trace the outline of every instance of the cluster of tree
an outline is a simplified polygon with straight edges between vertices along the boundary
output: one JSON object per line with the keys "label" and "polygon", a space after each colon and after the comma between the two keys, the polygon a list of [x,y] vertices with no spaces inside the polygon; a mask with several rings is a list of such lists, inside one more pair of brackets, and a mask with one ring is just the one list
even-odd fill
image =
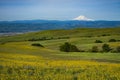
{"label": "cluster of tree", "polygon": [[69,39],[71,37],[59,37],[56,39]]}
{"label": "cluster of tree", "polygon": [[109,42],[119,42],[120,40],[112,39],[110,39]]}
{"label": "cluster of tree", "polygon": [[69,39],[71,37],[60,37],[56,38],[50,37],[43,37],[39,38],[32,38],[27,41],[40,41],[49,40],[62,39]]}
{"label": "cluster of tree", "polygon": [[43,47],[45,47],[39,43],[34,43],[30,45],[33,45],[31,46]]}
{"label": "cluster of tree", "polygon": [[[89,52],[116,52],[116,53],[120,53],[120,46],[117,47],[115,49],[113,49],[109,46],[109,44],[104,44],[102,45],[102,50],[100,50],[98,46],[93,46],[92,49]],[[60,51],[63,51],[63,52],[86,52],[83,50],[78,49],[76,46],[69,43],[67,42],[60,46]],[[87,52],[88,52],[88,51]]]}
{"label": "cluster of tree", "polygon": [[[119,42],[120,40],[112,39],[111,39],[107,42]],[[95,43],[102,43],[104,42],[100,40],[96,40]]]}
{"label": "cluster of tree", "polygon": [[95,43],[104,43],[100,40],[96,40]]}
{"label": "cluster of tree", "polygon": [[67,42],[65,43],[64,44],[60,46],[60,51],[67,52],[79,52],[80,51],[76,46],[71,44]]}
{"label": "cluster of tree", "polygon": [[30,41],[40,41],[47,40],[51,40],[53,38],[42,37],[40,38],[34,38],[27,40]]}
{"label": "cluster of tree", "polygon": [[113,49],[107,44],[103,44],[102,47],[102,51],[99,50],[98,46],[93,46],[91,50],[91,52],[113,52],[120,53],[120,46],[119,46],[114,49]]}
{"label": "cluster of tree", "polygon": [[116,42],[118,40],[114,39],[110,39],[109,42]]}
{"label": "cluster of tree", "polygon": [[103,34],[100,36],[110,36],[110,34]]}

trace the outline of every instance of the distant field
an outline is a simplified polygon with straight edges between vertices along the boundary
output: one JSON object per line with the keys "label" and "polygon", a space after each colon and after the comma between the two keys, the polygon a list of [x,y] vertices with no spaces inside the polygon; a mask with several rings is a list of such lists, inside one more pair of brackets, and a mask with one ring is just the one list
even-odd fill
{"label": "distant field", "polygon": [[11,42],[16,41],[26,41],[32,39],[38,39],[42,38],[51,39],[57,39],[66,37],[71,38],[82,38],[80,37],[87,38],[92,38],[94,37],[101,38],[105,39],[104,38],[108,39],[111,38],[116,38],[120,39],[119,34],[120,36],[120,27],[116,28],[100,28],[102,29],[94,28],[82,28],[67,30],[48,30],[46,31],[36,32],[24,34],[19,35],[10,37],[2,37],[0,38],[0,42],[9,42],[13,41]]}
{"label": "distant field", "polygon": [[[39,32],[31,33],[20,35],[8,37],[1,37],[0,40],[0,80],[82,80],[120,80],[120,53],[110,53],[112,52],[104,53],[103,52],[93,53],[86,50],[89,50],[94,46],[99,46],[99,49],[101,49],[101,46],[105,43],[109,44],[111,48],[116,48],[114,47],[120,46],[120,42],[119,41],[115,42],[109,42],[110,39],[113,39],[120,40],[120,28],[111,28],[109,29],[84,29],[64,30],[56,30]],[[63,44],[65,43],[63,42],[69,42],[72,44],[76,45],[79,49],[85,50],[87,51],[85,52],[62,52],[59,50],[59,46]],[[34,41],[27,41],[32,38],[36,39],[41,37],[52,38],[50,39]],[[41,47],[31,46],[32,43],[39,43],[43,45],[45,47]],[[100,40],[104,42],[102,43],[95,43],[95,40]]]}

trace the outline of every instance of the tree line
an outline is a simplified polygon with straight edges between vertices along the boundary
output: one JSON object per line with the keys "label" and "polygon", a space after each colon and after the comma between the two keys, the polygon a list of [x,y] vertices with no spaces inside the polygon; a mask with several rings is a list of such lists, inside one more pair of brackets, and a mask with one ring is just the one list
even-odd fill
{"label": "tree line", "polygon": [[[120,46],[117,46],[114,50],[108,45],[110,44],[103,44],[102,47],[102,51],[101,49],[100,51],[98,46],[93,46],[91,50],[88,52],[113,52],[120,53]],[[60,51],[67,52],[85,52],[85,50],[82,50],[78,49],[76,45],[73,45],[67,42],[64,43],[64,44],[60,46]]]}

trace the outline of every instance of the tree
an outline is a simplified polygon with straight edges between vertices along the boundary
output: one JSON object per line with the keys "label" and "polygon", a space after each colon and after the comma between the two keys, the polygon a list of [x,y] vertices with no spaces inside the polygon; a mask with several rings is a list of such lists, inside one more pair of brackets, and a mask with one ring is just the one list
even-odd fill
{"label": "tree", "polygon": [[110,39],[109,42],[116,42],[118,40],[112,39]]}
{"label": "tree", "polygon": [[98,52],[99,51],[97,46],[93,46],[91,51],[94,52]]}
{"label": "tree", "polygon": [[44,46],[38,43],[33,43],[32,46],[44,47]]}
{"label": "tree", "polygon": [[103,52],[109,52],[111,49],[108,44],[103,44],[102,48]]}
{"label": "tree", "polygon": [[116,49],[117,52],[120,52],[120,47],[119,45]]}
{"label": "tree", "polygon": [[74,45],[70,45],[70,50],[68,51],[73,52],[79,52],[79,49]]}
{"label": "tree", "polygon": [[60,46],[60,51],[69,52],[70,46],[70,45],[67,41],[66,43]]}
{"label": "tree", "polygon": [[71,44],[67,42],[65,43],[64,44],[60,46],[60,51],[69,52],[79,52],[79,50],[75,45],[71,45]]}
{"label": "tree", "polygon": [[96,40],[95,43],[104,43],[100,40]]}

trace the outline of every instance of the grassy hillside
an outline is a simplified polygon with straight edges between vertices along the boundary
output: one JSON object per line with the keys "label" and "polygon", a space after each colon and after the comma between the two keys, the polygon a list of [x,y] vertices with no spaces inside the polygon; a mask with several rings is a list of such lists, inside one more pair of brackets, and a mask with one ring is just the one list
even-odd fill
{"label": "grassy hillside", "polygon": [[3,45],[0,45],[0,79],[3,80],[11,80],[15,79],[16,80],[24,80],[22,79],[29,80],[71,80],[81,80],[81,78],[84,80],[88,80],[88,79],[92,80],[96,79],[94,80],[119,80],[120,78],[120,58],[120,54],[116,53],[89,53],[73,52],[67,53],[58,51],[53,49],[47,48],[47,43],[43,41],[42,43],[46,43],[45,48],[42,48],[31,46],[31,42],[17,42],[7,43]]}
{"label": "grassy hillside", "polygon": [[[101,46],[105,43],[109,44],[111,48],[115,48],[120,45],[120,28],[96,29],[89,29],[83,28],[85,29],[62,30],[50,30],[46,31],[29,33],[25,34],[8,37],[1,37],[0,40],[0,80],[51,80],[82,80],[80,79],[87,80],[119,80],[120,78],[120,54],[118,53],[110,53],[112,52],[104,53],[103,52],[93,53],[88,51],[94,46],[98,46],[101,50]],[[72,44],[76,45],[79,49],[86,50],[86,52],[61,52],[58,47],[66,42],[70,42]],[[40,47],[32,46],[33,43],[39,43],[43,45],[45,47]],[[45,38],[45,40],[29,41],[27,40],[34,39],[38,39],[41,38]],[[109,42],[110,39],[114,39],[119,40],[116,42]],[[95,43],[95,40],[100,40],[104,42],[102,43]]]}
{"label": "grassy hillside", "polygon": [[65,38],[67,37],[72,38],[77,37],[75,38],[82,37],[89,37],[87,38],[92,37],[100,37],[104,36],[102,37],[106,36],[113,37],[118,37],[120,34],[120,29],[119,27],[117,28],[102,28],[100,29],[96,28],[98,29],[92,28],[82,28],[67,30],[50,30],[38,32],[27,33],[25,34],[15,36],[2,38],[1,36],[0,41],[0,42],[4,42],[15,41],[22,41],[29,40],[34,38],[35,39],[44,38],[44,37],[48,39],[52,39]]}
{"label": "grassy hillside", "polygon": [[[54,60],[71,60],[69,59],[74,60],[83,60],[81,59],[86,60],[94,60],[94,61],[98,59],[99,61],[101,58],[101,62],[103,60],[109,61],[107,62],[111,62],[109,60],[113,61],[114,62],[120,62],[119,56],[120,54],[116,53],[106,53],[108,54],[104,53],[98,53],[82,52],[70,52],[68,53],[64,52],[60,52],[59,49],[54,49],[53,46],[55,45],[50,44],[47,45],[47,42],[45,45],[44,41],[42,42],[45,46],[45,48],[43,47],[39,47],[31,46],[32,43],[30,42],[17,42],[7,43],[3,45],[0,45],[0,52],[3,53],[9,53],[26,54],[33,55],[38,56],[36,55],[41,56],[48,59],[48,58]],[[51,47],[49,46],[51,45]]]}
{"label": "grassy hillside", "polygon": [[[67,55],[65,54],[64,53],[59,51],[59,46],[66,42],[70,42],[70,43],[75,45],[81,50],[85,50],[87,52],[85,55],[86,56],[87,53],[88,53],[89,56],[89,50],[94,46],[98,46],[100,50],[102,46],[105,43],[109,44],[112,49],[113,47],[113,49],[120,45],[120,41],[114,42],[109,42],[110,39],[113,39],[120,40],[120,28],[108,28],[96,29],[92,28],[92,29],[83,28],[81,29],[65,30],[51,30],[39,32],[28,33],[20,35],[13,36],[0,38],[1,45],[0,50],[0,52],[9,52],[13,51],[14,54],[15,52],[14,51],[20,52],[21,53],[25,53],[29,48],[27,50],[27,46],[24,50],[24,46],[26,46],[26,45],[32,49],[33,47],[30,45],[33,43],[38,43],[42,44],[45,48],[42,48],[46,51],[48,50],[55,53],[56,54],[51,56],[51,57],[56,58],[63,57],[63,55],[64,55],[65,59],[69,58],[68,56],[74,55],[73,56],[71,56],[75,58],[71,58],[73,59],[83,59],[80,57],[78,57],[80,55],[75,55],[78,53],[70,53],[70,55],[68,53]],[[46,40],[31,41],[27,41],[30,39],[37,39],[41,38],[42,37],[51,38]],[[96,40],[100,40],[104,43],[95,43]],[[93,57],[94,60],[95,58],[97,54],[91,54]],[[99,59],[103,59],[107,60],[103,57],[104,55]],[[30,53],[34,54],[34,51],[33,53],[31,49],[30,52]],[[39,50],[34,50],[38,53],[39,53]],[[22,49],[17,48],[16,46],[20,47]],[[116,59],[119,60],[119,57]],[[63,54],[61,54],[59,53],[63,53]],[[88,59],[92,59],[92,57],[91,58]],[[18,41],[20,42],[15,42]],[[43,52],[45,51],[40,51]],[[51,52],[46,52],[49,53]],[[111,54],[110,56],[112,57]],[[83,57],[84,55],[82,55]],[[77,56],[78,58],[76,58]],[[86,57],[85,58],[86,59],[87,59]],[[55,56],[57,57],[54,57]],[[81,53],[80,54],[81,55]],[[84,57],[83,58],[84,59]]]}

